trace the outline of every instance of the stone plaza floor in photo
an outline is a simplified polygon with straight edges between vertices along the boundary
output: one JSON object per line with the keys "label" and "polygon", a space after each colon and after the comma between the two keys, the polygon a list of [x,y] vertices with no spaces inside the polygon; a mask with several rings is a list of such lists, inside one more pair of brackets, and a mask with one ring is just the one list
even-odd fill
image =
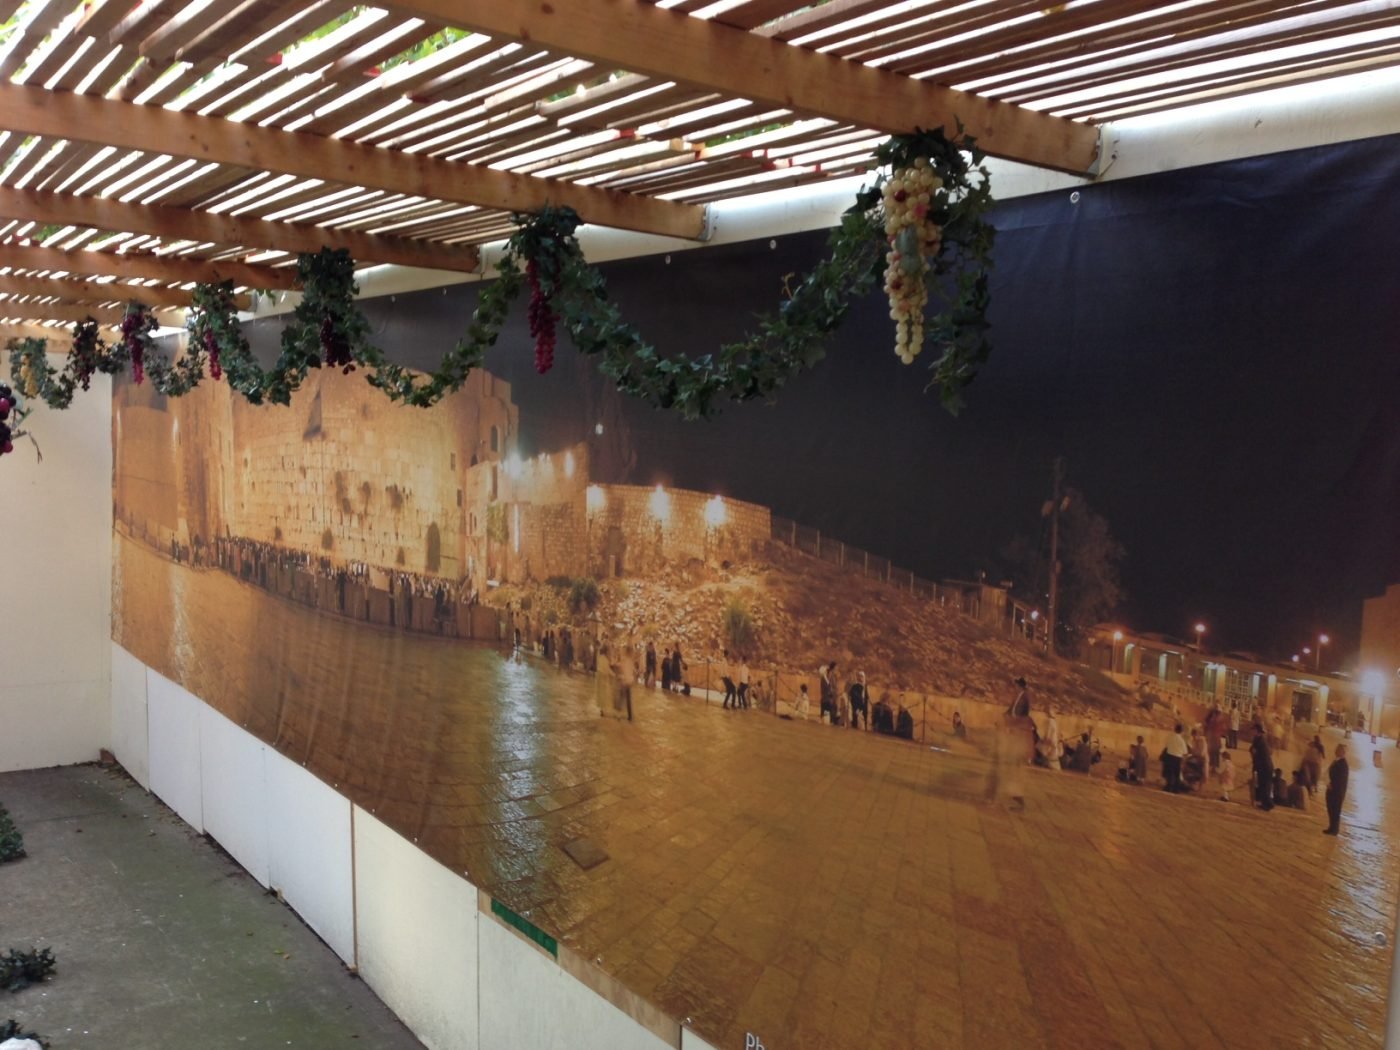
{"label": "stone plaza floor in photo", "polygon": [[178,566],[119,536],[116,568],[117,640],[136,655],[336,787],[420,846],[722,1048],[742,1048],[751,1032],[772,1050],[1047,1047],[1381,1047],[1391,969],[1400,810],[1400,750],[1382,747],[1387,765],[1373,767],[1370,744],[1357,737],[1342,837],[1325,837],[1320,798],[1311,813],[1273,812],[1054,772],[1029,771],[1024,813],[982,800],[988,764],[975,747],[951,751],[635,689],[635,723],[599,717],[593,680],[469,644],[394,633],[314,613],[214,571]]}

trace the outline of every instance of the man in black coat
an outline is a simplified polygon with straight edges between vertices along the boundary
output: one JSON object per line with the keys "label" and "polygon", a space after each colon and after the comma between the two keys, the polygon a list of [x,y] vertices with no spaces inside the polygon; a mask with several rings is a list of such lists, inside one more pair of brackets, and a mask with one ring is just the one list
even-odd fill
{"label": "man in black coat", "polygon": [[1329,821],[1329,825],[1323,833],[1335,836],[1339,834],[1340,815],[1348,784],[1349,767],[1346,761],[1346,745],[1337,745],[1335,761],[1328,768],[1328,785],[1325,797]]}
{"label": "man in black coat", "polygon": [[1272,789],[1273,767],[1271,754],[1264,729],[1260,720],[1256,718],[1254,725],[1254,731],[1250,746],[1254,772],[1254,799],[1257,806],[1266,811],[1273,809]]}

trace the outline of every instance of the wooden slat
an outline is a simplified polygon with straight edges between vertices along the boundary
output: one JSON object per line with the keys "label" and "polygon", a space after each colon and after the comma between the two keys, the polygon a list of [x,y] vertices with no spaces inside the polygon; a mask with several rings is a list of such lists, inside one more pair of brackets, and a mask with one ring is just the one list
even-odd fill
{"label": "wooden slat", "polygon": [[230,261],[209,262],[174,256],[157,256],[135,253],[123,254],[91,250],[66,251],[35,246],[29,247],[8,244],[0,246],[0,265],[28,271],[43,271],[184,283],[218,283],[229,279],[238,286],[266,290],[289,290],[298,287],[295,268],[260,266]]}
{"label": "wooden slat", "polygon": [[1092,127],[989,101],[968,94],[794,47],[745,31],[624,0],[572,0],[567,4],[541,4],[523,0],[409,0],[394,4],[395,9],[432,21],[440,20],[536,44],[597,62],[605,68],[622,68],[746,98],[760,100],[886,132],[908,133],[915,126],[943,126],[952,133],[959,121],[989,154],[1078,174],[1089,170],[1096,161],[1099,135]]}
{"label": "wooden slat", "polygon": [[1251,78],[1237,78],[1231,83],[1218,83],[1208,88],[1198,88],[1189,94],[1172,96],[1153,102],[1142,102],[1102,111],[1102,118],[1096,115],[1094,119],[1118,119],[1168,111],[1247,95],[1282,87],[1298,86],[1361,73],[1400,66],[1400,49],[1380,48],[1365,55],[1354,55],[1343,61],[1333,58],[1325,61],[1305,63],[1288,68],[1274,67]]}
{"label": "wooden slat", "polygon": [[0,53],[0,80],[6,81],[21,68],[34,50],[73,10],[74,5],[66,0],[51,0],[41,7],[31,7],[23,21],[16,26]]}
{"label": "wooden slat", "polygon": [[[189,307],[192,303],[192,292],[179,289],[136,285],[116,282],[104,283],[80,280],[22,276],[0,274],[0,294],[11,296],[55,297],[62,300],[80,302],[123,302],[134,298],[150,306]],[[247,294],[234,297],[239,309],[249,309],[251,299]]]}
{"label": "wooden slat", "polygon": [[790,0],[748,0],[750,1],[716,16],[715,20],[729,26],[745,30],[755,29],[804,5]]}
{"label": "wooden slat", "polygon": [[[126,313],[125,307],[108,307],[69,303],[42,303],[5,299],[0,301],[0,318],[18,318],[39,321],[79,322],[89,318],[105,325],[120,325]],[[184,323],[184,312],[161,307],[152,307],[156,319],[163,325],[182,327]]]}
{"label": "wooden slat", "polygon": [[132,5],[130,0],[90,0],[79,24],[79,31],[86,35],[98,38],[105,42],[108,36],[121,20],[130,12]]}
{"label": "wooden slat", "polygon": [[151,30],[140,43],[138,49],[141,54],[162,59],[168,64],[178,60],[182,49],[214,26],[229,16],[228,5],[217,0],[212,0],[200,9],[187,4],[174,12],[173,16]]}
{"label": "wooden slat", "polygon": [[438,269],[474,272],[480,263],[475,253],[405,239],[338,231],[330,228],[281,223],[159,206],[123,204],[114,200],[43,193],[0,187],[0,216],[152,235],[166,239],[185,239],[280,250],[294,253],[319,251],[323,247],[347,249],[357,262],[379,262]]}
{"label": "wooden slat", "polygon": [[704,227],[703,209],[571,185],[425,157],[406,158],[386,150],[299,132],[290,132],[81,95],[53,93],[27,86],[0,85],[0,126],[19,131],[70,134],[77,140],[232,164],[251,165],[267,170],[501,209],[536,211],[548,203],[573,207],[586,221],[619,228],[690,238],[700,237]]}
{"label": "wooden slat", "polygon": [[61,354],[70,352],[73,332],[68,328],[63,328],[34,324],[13,322],[0,324],[0,348],[4,347],[12,340],[22,340],[28,338],[44,339],[47,344],[47,352]]}
{"label": "wooden slat", "polygon": [[1399,45],[1392,38],[1362,47],[1348,47],[1308,55],[1286,62],[1269,62],[1250,68],[1196,77],[1149,89],[1128,89],[1064,107],[1089,119],[1103,119],[1110,114],[1152,112],[1198,104],[1202,101],[1273,88],[1297,79],[1311,80],[1318,69],[1332,69],[1336,75],[1391,65]]}
{"label": "wooden slat", "polygon": [[[1049,77],[1026,88],[997,94],[1009,100],[1042,98],[1111,83],[1236,56],[1257,53],[1270,47],[1283,47],[1305,42],[1325,40],[1367,29],[1380,28],[1395,24],[1400,17],[1400,11],[1380,12],[1369,11],[1319,22],[1314,25],[1269,31],[1268,26],[1277,21],[1273,6],[1265,4],[1262,11],[1232,19],[1224,31],[1218,22],[1184,32],[1174,33],[1171,38],[1121,49],[1112,55],[1114,66],[1099,72],[1076,72],[1069,87],[1063,75]],[[1086,56],[1075,61],[1076,71],[1094,65],[1095,58]],[[1353,0],[1336,0],[1335,6],[1350,6]],[[1247,29],[1262,30],[1242,37],[1236,35]],[[1127,61],[1135,52],[1143,56],[1136,61]],[[1174,53],[1161,55],[1164,48],[1171,48]],[[1193,43],[1198,46],[1177,52]]]}
{"label": "wooden slat", "polygon": [[1285,17],[1322,12],[1332,8],[1354,4],[1357,0],[1304,0],[1294,3],[1282,3],[1278,0],[1233,0],[1227,5],[1185,9],[1152,19],[1153,32],[1144,36],[1138,23],[1109,27],[1063,40],[1041,41],[1023,49],[995,55],[959,66],[956,75],[959,83],[979,85],[973,90],[982,92],[982,84],[1031,79],[1042,74],[1027,71],[1046,66],[1045,72],[1067,65],[1077,70],[1106,59],[1113,59],[1173,44],[1200,34],[1214,34],[1222,31],[1221,21],[1228,22],[1229,29],[1267,23]]}
{"label": "wooden slat", "polygon": [[373,68],[440,32],[444,29],[443,25],[423,23],[414,18],[383,32],[337,60],[319,74],[330,82],[343,82],[352,81],[364,76]]}

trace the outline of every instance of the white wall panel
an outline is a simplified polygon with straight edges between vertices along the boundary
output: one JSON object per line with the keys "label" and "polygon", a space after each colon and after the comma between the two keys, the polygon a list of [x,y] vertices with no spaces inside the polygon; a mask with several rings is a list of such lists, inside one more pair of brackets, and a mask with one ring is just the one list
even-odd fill
{"label": "white wall panel", "polygon": [[[430,1050],[473,1050],[477,1047],[533,1047],[529,1044],[477,1043],[477,934],[480,927],[477,890],[463,878],[442,866],[357,805],[353,811],[359,974]],[[533,996],[532,990],[516,989],[520,996]]]}
{"label": "white wall panel", "polygon": [[4,671],[0,681],[0,771],[95,761],[110,737],[111,495],[110,379],[97,376],[80,409],[60,413],[38,405],[24,425],[41,446],[45,457],[40,464],[29,441],[22,438],[0,466],[5,501],[0,511],[0,531],[4,537],[3,576],[6,600],[0,603],[0,633]]}
{"label": "white wall panel", "polygon": [[681,1034],[681,1050],[717,1050],[714,1046],[689,1030],[683,1028]]}
{"label": "white wall panel", "polygon": [[110,688],[104,676],[104,681],[85,680],[9,685],[3,691],[3,705],[0,709],[0,772],[96,761],[108,738],[108,699]]}
{"label": "white wall panel", "polygon": [[181,687],[148,668],[147,683],[149,737],[150,789],[197,831],[204,832],[202,806],[201,753],[199,739],[201,702]]}
{"label": "white wall panel", "polygon": [[666,1050],[669,1045],[561,969],[558,963],[512,930],[484,916],[479,922],[480,974],[480,1045],[482,1049],[529,1047],[533,1050]]}
{"label": "white wall panel", "polygon": [[145,788],[150,789],[147,691],[146,666],[116,643],[111,643],[111,680],[110,749],[127,772]]}
{"label": "white wall panel", "polygon": [[263,886],[269,885],[269,854],[268,813],[264,769],[265,744],[207,705],[199,703],[199,743],[201,760],[202,814],[205,830]]}
{"label": "white wall panel", "polygon": [[348,965],[354,963],[354,886],[352,872],[351,803],[332,788],[272,748],[264,748],[264,758],[270,874],[270,885],[281,892],[285,900]]}

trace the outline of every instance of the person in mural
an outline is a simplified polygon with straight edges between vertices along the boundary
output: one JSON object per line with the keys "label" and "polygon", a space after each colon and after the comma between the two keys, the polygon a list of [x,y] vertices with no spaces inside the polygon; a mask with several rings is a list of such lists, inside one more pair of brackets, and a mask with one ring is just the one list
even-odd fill
{"label": "person in mural", "polygon": [[954,711],[952,721],[952,733],[955,738],[961,738],[966,739],[967,735],[967,728],[959,711]]}
{"label": "person in mural", "polygon": [[836,665],[835,661],[830,661],[819,672],[819,694],[820,714],[823,721],[829,723],[834,723],[836,716],[835,699]]}
{"label": "person in mural", "polygon": [[985,794],[989,800],[1007,798],[1013,809],[1023,809],[1025,804],[1024,789],[1025,768],[1032,761],[1034,750],[1034,736],[1029,691],[1026,679],[1022,677],[1015,680],[1018,693],[1001,718],[996,737],[996,747]]}
{"label": "person in mural", "polygon": [[904,705],[902,696],[896,723],[895,735],[902,739],[913,740],[914,734],[914,724],[911,711]]}
{"label": "person in mural", "polygon": [[716,669],[723,685],[724,692],[723,709],[737,708],[737,687],[733,675],[728,650],[722,648]]}
{"label": "person in mural", "polygon": [[1349,777],[1349,768],[1346,758],[1346,745],[1342,744],[1336,747],[1336,758],[1328,770],[1328,786],[1326,790],[1325,799],[1329,823],[1323,834],[1337,836],[1340,832],[1340,818],[1342,805],[1346,795]]}
{"label": "person in mural", "polygon": [[685,675],[686,665],[683,659],[679,641],[674,646],[671,658],[671,664],[672,690],[679,692],[689,693],[688,687],[685,683]]}
{"label": "person in mural", "polygon": [[1253,796],[1255,805],[1266,811],[1273,809],[1272,792],[1273,768],[1272,754],[1262,722],[1257,717],[1254,723],[1250,750],[1253,767]]}
{"label": "person in mural", "polygon": [[657,655],[654,641],[648,640],[646,647],[644,659],[644,684],[649,689],[656,685],[657,673]]}
{"label": "person in mural", "polygon": [[1285,807],[1289,806],[1289,786],[1285,780],[1282,768],[1275,766],[1273,773],[1272,788],[1272,795],[1275,806]]}
{"label": "person in mural", "polygon": [[1061,766],[1062,741],[1060,729],[1054,708],[1048,707],[1044,732],[1041,735],[1038,747],[1038,751],[1043,764],[1053,770],[1059,770]]}
{"label": "person in mural", "polygon": [[671,691],[672,685],[672,665],[669,653],[663,651],[661,658],[661,665],[660,669],[661,681],[661,689],[666,692]]}
{"label": "person in mural", "polygon": [[855,680],[851,684],[848,690],[851,714],[850,721],[850,728],[859,728],[859,724],[862,718],[867,731],[870,727],[869,705],[865,672],[858,672]]}
{"label": "person in mural", "polygon": [[1182,734],[1183,727],[1181,723],[1176,723],[1173,731],[1168,737],[1162,756],[1164,790],[1170,793],[1179,793],[1188,790],[1183,783],[1181,776],[1184,759],[1189,752],[1189,748]]}
{"label": "person in mural", "polygon": [[1128,779],[1130,783],[1144,784],[1147,778],[1148,753],[1143,736],[1138,736],[1136,742],[1130,746],[1128,762]]}
{"label": "person in mural", "polygon": [[1315,796],[1317,787],[1321,779],[1323,763],[1326,757],[1326,749],[1318,734],[1316,734],[1305,750],[1301,768],[1305,776],[1305,784],[1311,796]]}
{"label": "person in mural", "polygon": [[1221,794],[1220,799],[1227,802],[1231,801],[1230,794],[1235,784],[1235,768],[1231,751],[1227,750],[1222,752],[1218,770],[1218,776]]}
{"label": "person in mural", "polygon": [[747,661],[747,657],[741,654],[739,658],[737,704],[747,710],[750,706],[749,692],[750,682],[750,669]]}
{"label": "person in mural", "polygon": [[1220,753],[1222,748],[1225,718],[1217,702],[1213,704],[1205,719],[1204,726],[1207,754],[1210,773],[1214,774],[1218,771]]}
{"label": "person in mural", "polygon": [[1227,746],[1232,750],[1238,748],[1238,735],[1240,727],[1240,711],[1237,703],[1232,703],[1229,718],[1229,727],[1227,739]]}

